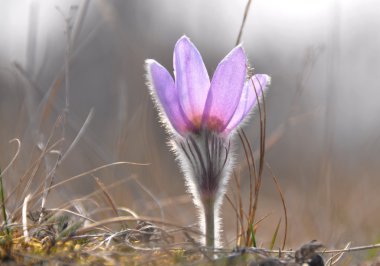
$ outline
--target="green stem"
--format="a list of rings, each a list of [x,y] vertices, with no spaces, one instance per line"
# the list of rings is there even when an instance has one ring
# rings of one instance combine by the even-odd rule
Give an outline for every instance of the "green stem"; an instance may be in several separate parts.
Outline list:
[[[204,206],[205,224],[205,228],[206,246],[213,249],[215,248],[215,216],[214,218],[215,212],[215,201],[212,199],[208,198],[203,201]]]
[[[0,170],[0,196],[2,212],[4,222],[4,226],[7,234],[8,236],[10,233],[7,222],[7,216],[5,206],[5,199],[4,194],[3,181],[1,169]]]

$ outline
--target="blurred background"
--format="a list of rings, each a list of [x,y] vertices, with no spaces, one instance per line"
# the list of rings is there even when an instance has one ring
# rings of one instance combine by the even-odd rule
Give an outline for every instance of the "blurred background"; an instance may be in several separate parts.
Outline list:
[[[117,184],[108,189],[117,204],[130,208],[140,215],[160,217],[183,226],[196,223],[196,213],[189,196],[185,190],[182,176],[166,143],[167,135],[159,123],[145,83],[144,59],[153,58],[171,70],[173,46],[184,33],[195,43],[202,55],[211,76],[219,61],[234,47],[243,17],[246,1],[209,0],[177,1],[107,1],[103,0],[79,1],[16,0],[0,2],[0,166],[5,167],[16,152],[16,145],[8,141],[18,137],[21,142],[20,154],[3,179],[8,192],[17,184],[46,145],[53,130],[56,141],[62,128],[53,126],[66,105],[66,84],[69,89],[68,99],[69,107],[64,134],[66,141],[60,144],[62,150],[67,149],[82,129],[70,152],[58,166],[54,183],[104,164],[120,161],[151,163],[147,166],[124,165],[111,167],[95,173],[106,185]],[[347,1],[331,0],[259,0],[252,3],[242,37],[242,43],[256,73],[267,73],[273,78],[266,98],[267,118],[267,145],[266,160],[279,180],[285,197],[289,222],[287,247],[292,248],[315,238],[329,247],[342,247],[348,242],[357,245],[374,243],[380,239],[379,189],[380,151],[380,6],[376,0]],[[257,219],[270,215],[259,225],[256,241],[267,248],[280,217],[284,218],[281,202],[270,173],[267,168],[264,173]],[[88,195],[99,188],[90,174],[56,188],[49,194],[47,206],[54,207],[68,201]],[[225,244],[232,246],[235,235],[236,219],[232,208],[225,202],[223,210]],[[241,174],[242,196],[247,203],[249,181],[240,142],[236,140],[239,148],[236,169]],[[30,184],[30,190],[36,189],[57,158],[54,153],[45,157],[45,168],[38,169],[35,180]],[[259,145],[259,125],[257,115],[243,128],[254,147]],[[69,83],[65,82],[65,61],[69,58]],[[17,207],[23,194],[11,198],[9,203]],[[230,195],[236,186],[230,181]],[[284,236],[281,222],[280,239]],[[67,29],[71,37],[68,43]]]

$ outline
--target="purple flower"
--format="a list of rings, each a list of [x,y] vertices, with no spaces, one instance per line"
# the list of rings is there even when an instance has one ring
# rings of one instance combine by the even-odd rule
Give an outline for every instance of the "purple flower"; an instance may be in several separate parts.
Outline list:
[[[193,196],[194,203],[200,209],[200,226],[203,233],[202,244],[212,248],[220,246],[220,208],[228,179],[232,169],[233,157],[230,151],[232,144],[230,134],[242,121],[257,103],[270,79],[267,75],[257,74],[250,78],[248,72],[247,59],[241,45],[234,48],[218,65],[211,82],[201,56],[196,48],[187,37],[183,35],[176,44],[174,51],[174,67],[175,81],[166,69],[154,60],[148,59],[146,63],[152,96],[161,111],[161,118],[171,130],[171,143],[185,176],[186,184]]]
[[[158,97],[158,104],[166,115],[171,125],[180,135],[185,136],[190,132],[194,133],[204,129],[226,136],[237,127],[257,103],[257,96],[260,97],[269,80],[269,76],[262,74],[257,74],[252,77],[247,77],[247,59],[243,49],[240,45],[234,48],[218,65],[211,82],[201,56],[197,49],[187,36],[183,36],[176,42],[173,59],[175,81],[164,67],[154,60],[148,59],[146,63],[153,94]]]

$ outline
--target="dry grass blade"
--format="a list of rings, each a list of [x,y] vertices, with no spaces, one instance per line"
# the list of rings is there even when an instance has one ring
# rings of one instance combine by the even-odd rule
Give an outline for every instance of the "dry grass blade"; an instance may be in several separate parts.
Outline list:
[[[63,208],[52,208],[47,210],[50,211],[57,213],[55,214],[64,212],[65,213],[70,214],[77,217],[82,219],[85,221],[92,222],[90,223],[95,223],[97,222],[93,219],[87,216],[81,214],[77,212],[73,211]],[[102,227],[98,229],[100,230],[108,233],[112,233],[112,230],[106,226],[102,226]]]
[[[242,201],[242,196],[240,182],[235,170],[234,169],[233,174],[237,192],[235,192],[233,188],[232,191],[234,197],[236,202],[235,205],[230,198],[226,195],[228,202],[230,203],[234,210],[236,214],[237,223],[236,224],[236,236],[235,240],[236,246],[240,246],[247,241],[245,241],[245,237],[244,216],[247,220],[248,219],[245,213],[244,212]]]
[[[84,123],[83,124],[74,140],[73,140],[68,148],[67,148],[60,161],[62,162],[67,156],[70,152],[75,146],[78,142],[81,137],[84,133],[93,117],[94,112],[94,108],[91,108],[91,109]]]
[[[332,257],[328,259],[325,265],[327,266],[331,266],[337,263],[343,256],[345,252],[346,251],[342,251],[338,253],[333,255]],[[344,249],[345,250],[349,249],[349,248],[351,244],[351,242],[347,243],[347,244]]]
[[[328,254],[332,254],[354,252],[366,250],[375,249],[380,249],[380,242],[376,244],[353,247],[346,247],[342,249],[335,249],[325,250],[320,252],[321,255]],[[254,252],[259,251],[257,250],[270,254],[278,254],[279,250],[262,249],[254,248],[247,248],[247,251]],[[294,250],[281,250],[281,253],[292,255],[297,251]]]
[[[128,162],[116,162],[112,163],[109,163],[87,171],[59,182],[51,186],[49,189],[54,189],[67,183],[80,178],[91,174],[101,170],[112,166],[123,165],[124,165],[147,166],[151,164],[147,163],[144,163]],[[43,182],[36,190],[33,194],[32,192],[31,202],[33,199],[34,201],[38,199],[38,195],[39,196],[45,192],[42,188],[43,186]],[[19,211],[20,211],[20,207],[18,207],[14,212],[14,217],[16,217],[17,216]]]
[[[258,227],[258,225],[270,216],[273,214],[271,213],[269,213],[267,214],[261,218],[256,221],[253,228],[254,228],[255,231]]]
[[[59,213],[57,212],[65,212],[73,215],[83,219],[86,220],[91,221],[89,222],[95,223],[96,221],[79,213],[69,210],[62,208],[52,208],[47,210],[52,211]],[[107,228],[107,232],[108,231],[110,232],[111,230]]]
[[[247,161],[249,176],[250,187],[249,196],[249,210],[251,210],[253,205],[253,197],[254,191],[253,187],[252,176],[254,176],[254,180],[255,186],[256,188],[257,180],[257,174],[256,167],[254,159],[250,160],[249,154],[248,153],[248,149],[250,149],[250,144],[244,134],[243,135],[244,131],[240,130],[243,132],[238,131],[238,135],[243,146],[245,157],[246,163]],[[253,156],[250,152],[251,158],[253,158]],[[252,161],[252,165],[253,171],[251,168],[251,163]],[[240,190],[240,183],[239,185],[239,192]]]
[[[243,217],[247,218],[246,214],[244,212],[242,198],[241,190],[240,179],[239,180],[240,176],[239,174],[239,178],[236,174],[234,170],[234,180],[235,180],[238,192],[237,199],[238,197],[239,211],[239,220],[240,220],[242,225],[241,230],[239,234],[242,238],[241,240],[241,237],[237,238],[239,239],[238,246],[241,246],[242,240],[243,242],[244,244],[246,241],[244,231],[245,233]]]
[[[245,241],[245,246],[251,246],[253,242],[252,238],[253,234],[250,229],[254,223],[256,212],[258,204],[259,194],[261,186],[261,181],[264,168],[265,146],[265,136],[266,120],[265,105],[265,101],[264,97],[261,98],[261,102],[257,89],[260,89],[261,91],[260,95],[263,95],[263,88],[256,88],[252,80],[253,88],[254,88],[258,104],[258,109],[260,121],[260,146],[259,161],[259,165],[258,172],[256,167],[254,155],[252,148],[252,146],[245,133],[242,129],[238,132],[239,137],[243,145],[246,160],[248,167],[250,178],[250,188],[249,209],[246,232]],[[252,175],[254,175],[254,189],[252,182]]]
[[[96,201],[90,198],[96,195],[104,192],[100,189],[98,189],[93,192],[86,195],[80,198],[74,199],[64,204],[58,209],[49,209],[52,210],[59,210],[68,211],[64,209],[75,206],[76,203],[87,201],[91,201],[96,207],[97,205],[96,211],[100,211],[97,201]],[[130,178],[125,178],[104,187],[107,189],[109,189],[120,185],[128,181],[130,181]],[[131,210],[127,208],[120,207],[118,210],[123,211],[135,217],[139,217],[136,213]],[[92,222],[96,222],[91,219],[84,216],[81,218],[85,218]],[[79,216],[79,214],[75,213],[74,214],[78,216]]]
[[[5,206],[5,202],[4,198],[5,198],[4,194],[5,194],[3,183],[3,178],[2,173],[0,168],[0,194],[1,206],[3,219],[5,230],[8,236],[10,233],[10,231],[8,227],[8,221],[7,214]]]
[[[340,253],[341,252],[350,252],[366,250],[373,249],[380,249],[380,243],[375,244],[362,246],[352,247],[353,248],[336,249],[323,251],[322,254]]]
[[[243,230],[244,226],[243,221],[243,219],[240,219],[240,214],[234,203],[232,201],[228,195],[225,195],[225,196],[227,200],[230,204],[234,210],[238,221],[237,228],[237,233],[236,235],[238,236],[237,241],[238,239],[237,244],[239,247],[239,240],[240,236],[244,236],[244,232],[243,234],[239,231],[242,230]],[[239,224],[241,229],[239,230]]]
[[[65,105],[61,115],[62,121],[61,125],[62,131],[62,139],[66,140],[66,124],[67,118],[69,111],[69,101],[70,79],[70,73],[69,69],[70,55],[71,50],[70,47],[71,41],[72,21],[73,17],[65,17],[64,15],[65,24],[66,42],[64,62],[65,74]],[[62,154],[63,151],[61,150],[57,159],[54,165],[51,169],[45,180],[44,192],[42,196],[41,205],[41,215],[39,221],[41,222],[43,218],[43,212],[49,192],[54,180],[56,169],[60,166],[63,157]],[[72,144],[76,144],[77,138],[76,138]],[[61,10],[57,7],[58,11]],[[82,129],[78,132],[81,133]],[[72,146],[68,147],[72,149]]]
[[[109,167],[111,166],[124,165],[146,166],[150,165],[148,164],[150,163],[145,163],[127,162],[113,162],[115,163],[111,163],[103,165],[77,175],[69,178],[53,185],[49,188],[52,189],[56,188],[62,185],[77,179],[83,177]],[[37,195],[33,196],[36,197]]]
[[[197,230],[177,225],[172,223],[160,220],[148,217],[141,216],[137,218],[133,216],[118,216],[120,217],[115,217],[99,221],[79,229],[77,232],[78,235],[94,230],[99,227],[102,226],[109,224],[119,223],[125,221],[136,221],[134,222],[145,221],[150,222],[156,224],[161,224],[163,225],[182,229],[195,234],[199,234],[201,233]]]
[[[86,1],[82,1],[82,3],[79,7],[78,15],[73,26],[72,34],[71,39],[70,47],[73,47],[81,30],[87,13],[90,0],[84,0]]]
[[[92,176],[101,190],[105,196],[108,203],[112,209],[116,217],[120,216],[119,215],[116,205],[110,194],[108,192],[105,185],[104,184],[99,178],[93,175]],[[125,230],[125,226],[123,223],[122,225]]]
[[[260,95],[263,95],[260,102],[259,94],[252,79],[251,81],[256,95],[256,98],[258,103],[257,105],[259,114],[260,122],[260,148],[259,167],[257,177],[255,181],[255,191],[254,202],[249,214],[249,219],[248,224],[254,224],[255,216],[258,204],[259,194],[261,186],[261,181],[264,167],[265,147],[266,118],[265,103],[265,98],[263,94],[263,88],[261,87],[259,88],[261,91]],[[242,129],[242,134],[249,148],[250,158],[253,165],[254,165],[254,157],[251,145],[243,130]],[[253,234],[247,230],[247,246],[252,246],[252,241],[249,237]]]
[[[178,206],[183,204],[187,204],[191,203],[191,198],[188,194],[184,194],[182,195],[177,196],[173,196],[166,198],[160,199],[160,204],[163,209],[165,209],[172,206]],[[157,209],[157,205],[156,202],[152,201],[154,202],[147,202],[145,205],[146,212],[147,211],[149,211]]]
[[[91,109],[86,119],[74,140],[72,142],[63,155],[59,151],[59,156],[55,164],[50,171],[46,177],[45,182],[44,191],[45,191],[42,197],[41,210],[43,210],[45,206],[46,200],[47,198],[54,180],[54,175],[56,170],[61,164],[73,148],[77,143],[82,135],[84,134],[85,130],[87,127],[93,116],[93,109]],[[65,114],[62,114],[62,119],[65,120]],[[65,127],[64,122],[63,122],[61,127]],[[40,219],[41,221],[43,217],[41,215]],[[62,134],[63,136],[63,140],[64,138],[64,134]]]
[[[20,151],[21,145],[21,143],[19,139],[15,138],[11,140],[10,139],[9,143],[17,142],[17,149],[14,155],[9,163],[4,169],[2,172],[2,174],[3,176],[12,165],[18,156]]]
[[[24,198],[28,192],[36,173],[40,166],[40,164],[47,152],[49,145],[55,134],[56,129],[61,125],[62,121],[62,116],[59,116],[56,120],[49,136],[46,142],[47,143],[42,145],[39,143],[37,143],[37,147],[41,149],[42,153],[37,162],[39,163],[37,163],[32,171],[32,173],[27,180],[27,184],[20,189],[22,189],[20,197],[17,194],[17,198],[23,198]],[[52,172],[53,174],[53,170],[50,170],[46,177],[46,183],[50,176]],[[62,139],[56,142],[57,146],[61,144],[62,144],[63,140]],[[52,152],[52,149],[48,150]],[[54,165],[53,168],[51,169],[54,169]]]
[[[251,246],[253,243],[251,228],[254,223],[258,202],[259,193],[261,185],[262,170],[259,169],[258,173],[256,172],[256,168],[254,156],[252,150],[251,145],[246,135],[242,129],[241,132],[241,139],[245,145],[242,145],[247,147],[246,158],[248,164],[252,164],[254,173],[254,189],[250,188],[250,198],[248,218],[246,232],[246,241],[245,246]],[[263,159],[263,155],[261,152],[260,157],[260,168],[261,166],[261,162]],[[262,132],[259,137],[262,138]],[[254,194],[254,197],[251,195]]]
[[[127,213],[131,215],[136,218],[137,218],[139,217],[136,212],[135,212],[132,210],[128,208],[123,207],[119,207],[118,210],[118,211],[122,211]]]
[[[287,210],[283,193],[281,188],[279,184],[278,178],[274,175],[273,171],[269,164],[267,163],[266,165],[270,172],[273,180],[276,186],[276,188],[280,196],[284,212],[285,220],[284,237],[282,247],[283,250],[285,248],[287,236],[288,226],[288,219]]]
[[[236,45],[238,45],[241,41],[241,39],[243,31],[246,21],[252,0],[248,0],[247,5],[246,5],[244,13],[242,22],[240,27],[238,36],[236,41]]]
[[[138,180],[136,176],[133,176],[134,181],[140,186],[143,191],[149,195],[156,204],[158,207],[160,211],[160,215],[162,220],[164,220],[164,214],[163,209],[161,205],[160,200],[147,188]]]
[[[31,165],[25,172],[21,177],[18,182],[7,196],[5,200],[6,204],[10,198],[15,195],[16,199],[20,198],[18,194],[20,193],[19,190],[23,189],[23,192],[26,192],[25,187],[24,181],[28,181],[26,182],[28,183],[32,182],[29,180],[32,179],[35,175],[40,167],[41,163],[42,160],[46,153],[47,153],[54,149],[62,140],[58,140],[57,142],[53,144],[49,147],[43,150],[41,154],[35,161],[31,163]],[[15,212],[11,215],[15,217]],[[42,186],[44,184],[41,184],[41,188]],[[28,180],[25,179],[28,178]]]
[[[260,88],[257,88],[256,87],[253,81],[254,80],[251,80],[255,93],[258,104],[257,103],[259,113],[260,123],[260,151],[259,166],[259,170],[258,174],[259,178],[258,183],[259,187],[256,189],[258,190],[260,189],[261,179],[262,174],[264,167],[265,148],[266,132],[266,104],[263,89],[260,85]],[[252,149],[250,149],[251,157],[252,161],[254,158],[252,152],[253,154]],[[260,101],[259,92],[258,94],[258,89],[261,91],[260,95],[262,95],[261,99],[261,103]],[[243,130],[243,134],[247,140],[244,132]]]

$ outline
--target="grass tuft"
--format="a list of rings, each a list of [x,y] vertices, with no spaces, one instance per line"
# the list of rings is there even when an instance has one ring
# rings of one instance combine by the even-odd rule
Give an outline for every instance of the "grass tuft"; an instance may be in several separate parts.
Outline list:
[[[8,226],[8,221],[5,204],[4,193],[5,195],[3,183],[3,178],[1,168],[0,169],[0,194],[1,206],[3,219],[4,223],[3,227],[6,233],[6,235],[10,236],[10,232]]]

